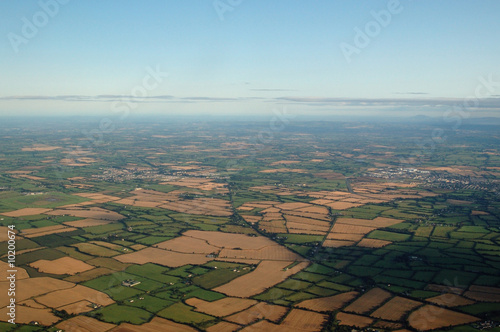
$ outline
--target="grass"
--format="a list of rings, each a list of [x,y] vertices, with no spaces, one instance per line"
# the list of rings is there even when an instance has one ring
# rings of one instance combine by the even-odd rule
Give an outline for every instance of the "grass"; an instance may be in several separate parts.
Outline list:
[[[107,322],[117,324],[123,322],[128,322],[132,324],[142,324],[148,321],[152,316],[152,314],[142,309],[133,307],[126,305],[112,304],[112,305],[102,308],[92,312],[92,315]]]
[[[175,321],[179,323],[196,324],[200,324],[209,322],[215,320],[216,318],[211,316],[200,313],[193,311],[193,308],[184,304],[180,302],[172,305],[158,312],[157,315],[161,317]]]
[[[390,232],[378,230],[375,230],[368,234],[367,238],[377,239],[390,241],[395,242],[404,241],[409,240],[410,236],[409,234],[405,234]]]
[[[218,268],[210,271],[202,275],[193,278],[193,283],[199,286],[207,289],[211,289],[224,284],[234,279],[252,271],[251,269],[244,270],[240,267],[244,267],[241,265],[237,268]],[[233,269],[237,269],[241,272],[234,272]]]

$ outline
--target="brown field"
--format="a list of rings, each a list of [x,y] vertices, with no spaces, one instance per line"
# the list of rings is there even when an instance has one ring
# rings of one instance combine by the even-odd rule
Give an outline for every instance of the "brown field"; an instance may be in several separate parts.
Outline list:
[[[343,293],[333,296],[306,300],[296,305],[298,307],[321,312],[334,311],[339,309],[343,307],[347,303],[351,301],[359,295],[359,293],[354,291]]]
[[[42,325],[49,326],[62,319],[52,314],[51,309],[43,309],[33,308],[25,306],[16,306],[16,313],[15,322],[18,324],[28,324],[33,321],[37,321]],[[6,321],[10,318],[7,315],[8,310],[7,306],[0,309],[0,321]]]
[[[48,212],[52,210],[53,209],[37,208],[24,208],[8,212],[0,213],[2,215],[10,217],[18,217],[29,216],[47,213]]]
[[[132,253],[125,254],[115,257],[116,260],[125,263],[133,263],[138,264],[153,263],[171,267],[177,267],[189,264],[201,265],[213,259],[212,258],[208,258],[203,254],[191,254],[175,252],[165,250],[156,248],[149,247]]]
[[[364,294],[359,298],[347,307],[344,309],[347,311],[356,313],[361,314],[365,313],[380,305],[380,304],[384,302],[391,297],[391,294],[388,292],[379,288],[374,288]]]
[[[324,315],[299,309],[292,309],[280,325],[284,330],[289,329],[292,331],[320,331],[323,324],[326,320],[328,316]]]
[[[452,311],[432,305],[426,305],[418,309],[410,314],[408,321],[410,326],[419,330],[430,330],[444,327],[462,325],[480,320],[473,316]]]
[[[196,311],[200,312],[217,317],[222,317],[227,316],[246,309],[256,304],[258,302],[255,300],[236,298],[227,297],[222,299],[210,302],[206,301],[196,298],[191,298],[185,301],[188,305],[195,307]]]
[[[500,288],[489,287],[483,286],[478,286],[472,285],[463,295],[468,298],[478,301],[485,302],[500,302]]]
[[[50,212],[44,213],[51,215],[68,215],[78,217],[94,219],[110,220],[114,221],[119,220],[125,217],[115,212],[96,207],[86,209],[79,208],[63,209],[58,209]]]
[[[29,147],[24,147],[20,150],[24,151],[28,151],[32,152],[37,151],[50,151],[58,149],[60,149],[63,147],[55,146],[50,146],[42,144],[34,144],[33,146]]]
[[[60,323],[55,326],[64,331],[87,332],[105,332],[111,329],[116,326],[116,325],[99,321],[93,318],[85,316],[76,316]]]
[[[390,330],[399,329],[403,327],[404,326],[400,323],[386,321],[380,320],[373,325],[373,327],[377,327]]]
[[[473,210],[472,212],[471,210],[471,215],[489,215],[489,213],[484,211],[477,211]]]
[[[264,261],[259,264],[255,270],[214,289],[214,290],[225,294],[229,296],[242,297],[249,297],[258,294],[275,285],[308,266],[310,262],[302,262],[285,271],[283,269],[293,263],[293,261]]]
[[[371,220],[367,219],[345,218],[338,218],[336,222],[336,223],[353,225],[371,227],[380,228],[387,227],[403,222],[403,220],[381,217],[376,217],[375,219]]]
[[[6,271],[10,270],[9,265],[8,263],[0,260],[0,282],[3,282],[7,280],[6,278],[11,274]],[[29,276],[25,269],[18,267],[16,267],[17,272],[16,273],[16,280],[24,279],[29,278]]]
[[[241,312],[235,314],[231,316],[225,318],[225,320],[242,325],[247,325],[252,323],[258,320],[265,319],[273,322],[277,322],[288,312],[288,308],[276,305],[268,304],[264,302],[259,302],[259,303]]]
[[[38,228],[35,228],[25,229],[21,231],[21,235],[27,238],[31,238],[36,237],[52,234],[66,232],[68,232],[76,230],[76,228],[66,226],[62,225],[53,225],[55,226],[50,226]]]
[[[44,295],[40,296],[36,298],[37,302],[52,308],[56,308],[68,305],[73,303],[78,302],[85,300],[98,304],[105,306],[115,302],[106,294],[96,290],[80,285],[73,286],[75,287],[59,290],[54,291]]]
[[[276,244],[275,245],[264,247],[256,250],[246,249],[242,250],[232,249],[222,249],[219,254],[219,258],[227,258],[248,259],[265,260],[288,261],[302,261],[305,259],[300,256],[294,253],[286,248]]]
[[[461,294],[464,292],[464,289],[456,287],[447,286],[434,284],[428,284],[425,288],[425,290],[434,291],[444,293],[451,293],[460,295]]]
[[[241,328],[241,327],[242,326],[231,323],[223,321],[219,323],[207,328],[206,331],[209,332],[233,332]]]
[[[332,208],[332,209],[339,210],[344,210],[349,209],[355,207],[361,206],[364,204],[360,203],[354,203],[339,201],[337,202],[332,202],[325,204],[323,204]]]
[[[293,202],[291,203],[283,203],[276,205],[274,206],[282,210],[292,210],[310,207],[314,206],[312,205],[307,203],[297,202]]]
[[[58,310],[65,310],[67,313],[72,314],[78,314],[91,311],[95,309],[92,307],[92,303],[86,300],[76,302],[58,308]]]
[[[370,326],[373,322],[373,319],[366,317],[353,314],[343,313],[344,312],[340,312],[336,315],[336,319],[339,320],[341,325],[356,326],[354,327],[362,328]]]
[[[116,271],[107,268],[101,267],[97,268],[93,268],[95,269],[91,270],[81,273],[79,273],[76,275],[65,278],[64,280],[67,281],[75,283],[79,283],[97,278],[97,277],[114,273]]]
[[[330,227],[330,223],[329,219],[328,221],[313,219],[305,217],[291,215],[287,213],[285,216],[287,220],[287,221],[301,223],[309,225],[315,225],[325,227]]]
[[[415,301],[400,297],[396,296],[372,313],[371,316],[374,317],[392,321],[399,321],[409,312],[422,304],[421,302]]]
[[[106,257],[110,257],[114,256],[119,255],[119,252],[103,247],[90,243],[77,243],[70,246],[75,247],[79,250],[79,251],[93,256]]]
[[[211,254],[212,253],[219,252],[220,248],[208,244],[206,240],[199,239],[187,236],[181,236],[164,242],[158,243],[155,247],[171,251],[186,253]]]
[[[444,294],[430,298],[428,298],[425,300],[436,304],[437,304],[441,306],[450,307],[461,306],[473,304],[476,302],[471,300],[470,300],[458,295],[454,294],[451,294],[447,293],[449,294]]]
[[[297,210],[287,210],[283,212],[288,216],[292,216],[301,217],[312,222],[319,220],[329,223],[331,222],[331,218],[326,214],[313,213],[309,212],[304,212]]]
[[[175,202],[169,202],[158,207],[162,208],[167,209],[178,212],[185,213],[201,215],[222,216],[231,216],[232,214],[231,208],[229,202],[225,200],[220,199],[208,198],[196,198],[189,200],[179,200]]]
[[[73,227],[85,228],[86,227],[97,226],[104,225],[114,222],[110,220],[89,219],[83,219],[81,220],[72,221],[68,222],[65,222],[62,224],[67,225]]]
[[[8,227],[4,226],[0,226],[0,242],[8,241],[10,239],[8,238],[9,234],[8,231],[11,231]],[[18,231],[14,229],[14,233],[18,234]],[[19,252],[18,253],[19,255]]]
[[[323,243],[323,247],[331,247],[336,248],[346,246],[351,246],[356,244],[356,242],[350,241],[334,240],[330,239],[326,239]]]
[[[262,236],[254,237],[242,234],[234,234],[218,232],[208,231],[189,230],[183,233],[183,236],[187,236],[207,241],[211,245],[217,247],[224,248],[228,248],[255,249],[259,249],[264,247],[276,245],[274,241]]]
[[[22,305],[34,308],[38,308],[43,309],[47,307],[38,303],[32,299],[29,299],[21,302],[19,302],[19,305]]]
[[[28,264],[32,267],[35,268],[40,272],[52,274],[67,274],[72,275],[86,271],[94,268],[94,266],[85,263],[79,260],[69,257],[63,257],[52,261],[44,260],[39,260],[35,262]]]
[[[261,230],[265,230],[270,233],[286,233],[288,229],[286,228],[284,220],[274,220],[272,221],[263,221],[259,223],[259,227]]]
[[[382,240],[374,239],[370,239],[364,238],[366,239],[362,239],[358,244],[358,246],[372,248],[380,248],[392,243],[391,241]]]
[[[109,332],[156,332],[160,331],[177,332],[196,332],[197,330],[189,326],[176,323],[172,321],[158,317],[154,317],[150,322],[140,325],[134,325],[127,323],[123,323]]]
[[[366,234],[370,232],[375,229],[377,228],[375,227],[359,226],[350,224],[338,223],[336,222],[333,227],[331,231],[331,233],[340,233],[361,234]]]
[[[328,226],[321,226],[312,224],[308,224],[288,221],[285,225],[289,228],[293,228],[306,230],[317,231],[322,232],[326,234],[329,230],[330,228],[329,224]]]
[[[16,280],[16,301],[19,302],[37,296],[51,292],[63,289],[74,287],[74,284],[56,279],[47,277],[41,277],[39,278],[27,278],[19,280]],[[8,284],[7,280],[4,282],[0,282],[0,291],[2,291],[2,294],[7,294]],[[6,296],[2,296],[0,299],[0,307],[7,306],[9,302],[9,298]]]
[[[449,199],[448,198],[447,203],[454,205],[465,205],[470,204],[473,202],[463,200],[459,200]]]
[[[329,233],[327,239],[336,240],[342,240],[353,241],[357,242],[361,240],[363,238],[364,234],[355,234],[337,233]]]
[[[112,243],[101,241],[91,241],[88,243],[94,244],[99,246],[108,248],[114,250],[121,250],[123,247],[120,245],[119,245]]]

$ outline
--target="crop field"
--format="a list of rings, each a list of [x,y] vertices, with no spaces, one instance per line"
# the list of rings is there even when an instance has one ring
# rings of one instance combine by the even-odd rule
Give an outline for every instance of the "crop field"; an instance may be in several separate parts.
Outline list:
[[[498,319],[500,295],[499,261],[500,207],[497,197],[500,173],[494,166],[500,162],[498,138],[488,127],[459,128],[451,140],[439,143],[439,157],[428,155],[418,160],[411,155],[414,140],[428,135],[428,131],[411,124],[373,126],[356,123],[295,123],[292,130],[277,131],[269,145],[254,142],[265,124],[258,121],[247,125],[199,123],[192,125],[145,122],[125,125],[106,137],[103,146],[88,146],[77,151],[71,148],[82,144],[80,124],[66,122],[53,132],[0,124],[1,137],[8,137],[0,147],[0,278],[0,292],[7,293],[8,247],[7,225],[15,225],[18,317],[16,331],[86,331],[330,331],[357,328],[393,331],[443,330],[478,331],[477,322]],[[0,296],[0,321],[5,322],[8,298]],[[402,132],[409,137],[395,141],[393,132]],[[35,319],[41,326],[29,325]]]

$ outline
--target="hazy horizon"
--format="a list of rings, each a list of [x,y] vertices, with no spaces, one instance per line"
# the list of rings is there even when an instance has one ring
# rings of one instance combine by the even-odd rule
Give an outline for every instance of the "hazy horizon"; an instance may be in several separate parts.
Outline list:
[[[500,79],[497,57],[500,47],[495,41],[500,27],[498,16],[500,3],[492,1],[360,1],[356,2],[316,1],[314,5],[299,1],[171,1],[151,1],[146,4],[135,1],[109,2],[92,1],[40,0],[0,3],[0,34],[4,36],[1,41],[0,116],[92,115],[109,116],[126,110],[135,115],[243,116],[253,115],[266,116],[277,108],[285,108],[294,115],[319,117],[340,116],[366,116],[409,117],[417,115],[444,117],[453,114],[464,117],[500,117]]]

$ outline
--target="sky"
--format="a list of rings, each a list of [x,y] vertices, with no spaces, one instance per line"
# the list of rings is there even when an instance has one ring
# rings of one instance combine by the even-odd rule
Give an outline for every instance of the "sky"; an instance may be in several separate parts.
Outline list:
[[[25,115],[111,115],[127,110],[134,114],[191,115],[260,115],[281,110],[300,115],[354,115],[413,116],[419,114],[438,117],[454,112],[472,116],[500,116],[500,44],[498,40],[500,29],[500,0],[465,0],[358,0],[354,1],[326,0],[305,1],[291,0],[151,0],[147,1],[117,0],[24,0],[0,2],[0,116]]]

